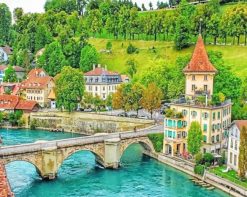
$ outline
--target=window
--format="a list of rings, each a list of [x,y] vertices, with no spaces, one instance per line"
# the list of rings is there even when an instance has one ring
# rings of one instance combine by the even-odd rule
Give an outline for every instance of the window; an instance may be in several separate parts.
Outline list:
[[[215,120],[215,112],[213,112],[213,120]]]
[[[235,140],[235,150],[237,150],[237,140]]]
[[[192,86],[192,91],[196,91],[194,90],[196,89],[194,83]]]
[[[220,119],[220,112],[218,112],[218,119]]]
[[[203,131],[206,132],[207,132],[207,124],[204,124],[203,127]]]
[[[105,91],[105,86],[103,86],[103,91]]]
[[[192,75],[192,80],[195,81],[195,75]]]
[[[204,120],[205,119],[209,118],[208,117],[208,113],[207,112],[203,113]]]
[[[219,142],[219,135],[216,136],[216,141]]]
[[[97,85],[95,88],[95,91],[98,91]]]
[[[215,137],[213,136],[211,138],[213,144],[215,141]]]
[[[183,109],[182,112],[183,116],[186,116],[187,114],[187,110]]]
[[[234,155],[234,165],[236,166],[237,157],[238,156]]]
[[[208,80],[208,76],[206,75],[204,75],[204,81],[207,81]]]
[[[206,85],[204,85],[204,91],[207,91],[208,90],[208,86]]]
[[[192,111],[191,114],[194,119],[197,115],[197,112],[196,111]]]
[[[233,139],[231,139],[230,147],[233,148]]]
[[[232,152],[230,152],[230,163],[232,163]]]
[[[207,136],[203,135],[203,142],[205,142],[206,144],[207,140]]]

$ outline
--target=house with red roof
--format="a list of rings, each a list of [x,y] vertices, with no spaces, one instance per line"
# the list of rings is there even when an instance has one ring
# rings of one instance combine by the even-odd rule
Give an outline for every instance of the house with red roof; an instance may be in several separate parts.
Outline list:
[[[38,111],[39,107],[38,103],[35,101],[27,101],[22,99],[18,96],[14,95],[0,95],[0,111],[13,112],[16,110],[21,110],[26,113],[35,112],[33,111]]]
[[[243,128],[244,126],[247,130],[247,120],[234,120],[229,128],[229,132],[228,149],[227,166],[231,169],[238,171],[239,156],[240,140],[241,139],[240,136]],[[246,174],[247,176],[247,171]]]
[[[21,83],[14,83],[16,82],[12,83],[4,82],[0,84],[0,95],[6,94],[15,95],[19,95],[19,92]]]
[[[186,78],[185,91],[185,96],[173,101],[170,106],[172,113],[165,115],[164,124],[164,136],[163,151],[165,154],[176,155],[187,155],[187,138],[190,126],[192,122],[198,122],[201,126],[203,138],[203,145],[201,149],[202,152],[208,152],[217,154],[221,154],[222,148],[227,144],[227,129],[231,122],[231,110],[232,104],[230,100],[224,102],[217,105],[214,105],[209,102],[213,93],[214,77],[217,71],[213,64],[210,61],[201,35],[199,35],[195,48],[190,61],[187,66],[182,70]]]
[[[96,67],[94,66],[93,70],[90,71],[84,74],[84,76],[86,84],[86,91],[94,96],[98,95],[99,96],[104,100],[108,97],[108,95],[112,94],[116,92],[118,86],[122,83],[123,83],[121,75],[117,72],[109,71],[106,67],[102,68],[100,64]]]
[[[27,79],[22,82],[20,88],[20,94],[23,99],[30,101],[35,101],[42,107],[50,107],[50,102],[49,95],[54,88],[55,86],[54,79],[47,74],[46,73],[42,68],[35,68],[30,71],[27,76]]]

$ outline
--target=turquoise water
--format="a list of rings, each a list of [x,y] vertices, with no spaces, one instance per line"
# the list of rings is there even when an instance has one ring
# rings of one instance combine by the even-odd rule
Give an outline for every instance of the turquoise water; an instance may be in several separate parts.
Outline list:
[[[108,170],[99,168],[95,163],[95,159],[93,154],[87,151],[78,152],[69,157],[63,164],[59,170],[57,179],[52,181],[42,181],[37,174],[33,165],[26,162],[13,162],[7,165],[7,173],[12,189],[17,197],[70,197],[88,196],[92,197],[96,196],[103,197],[126,197],[138,196],[146,197],[150,196],[171,197],[224,197],[228,195],[218,190],[210,191],[195,185],[189,180],[189,176],[174,169],[142,155],[142,147],[138,144],[133,144],[125,152],[121,160],[122,164],[121,168],[117,170]],[[0,134],[4,137],[5,144],[11,144],[31,142],[38,140],[60,139],[64,138],[73,137],[69,133],[50,133],[42,131],[9,131],[7,135],[5,131],[0,130]]]

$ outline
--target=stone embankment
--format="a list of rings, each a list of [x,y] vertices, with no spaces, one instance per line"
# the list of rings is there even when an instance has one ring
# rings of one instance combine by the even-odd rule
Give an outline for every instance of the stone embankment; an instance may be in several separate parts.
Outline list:
[[[0,162],[0,197],[14,197],[14,195],[11,191],[10,184],[9,186],[8,180],[6,174],[5,168],[4,165],[3,166]]]
[[[156,159],[161,162],[166,164],[190,175],[196,180],[199,180],[196,182],[206,183],[204,184],[209,184],[212,186],[216,187],[232,196],[237,197],[246,197],[247,195],[247,190],[227,180],[221,178],[213,174],[206,171],[203,177],[200,176],[194,173],[194,165],[192,162],[175,157],[168,156],[163,154],[157,154],[156,156],[150,155],[152,157]]]
[[[130,118],[114,116],[105,115],[93,113],[77,112],[70,113],[66,112],[38,112],[34,113],[31,113],[30,118],[30,122],[35,121],[37,128],[48,129],[48,130],[55,129],[59,129],[70,132],[74,132],[79,133],[91,135],[93,134],[102,132],[107,133],[112,133],[126,131],[132,131],[136,128],[137,130],[144,128],[149,127],[154,124],[153,120]]]

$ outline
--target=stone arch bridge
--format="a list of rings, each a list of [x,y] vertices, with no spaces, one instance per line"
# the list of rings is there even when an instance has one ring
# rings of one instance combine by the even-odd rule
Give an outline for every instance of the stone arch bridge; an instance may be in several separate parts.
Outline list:
[[[163,132],[159,129],[149,129],[151,130],[146,130],[134,132],[129,132],[110,134],[104,134],[96,136],[81,137],[68,139],[51,141],[19,145],[2,147],[0,149],[0,159],[4,165],[14,161],[24,161],[28,162],[32,164],[36,167],[38,174],[44,179],[54,179],[57,175],[57,173],[64,160],[68,158],[71,155],[79,151],[86,150],[91,151],[95,156],[97,162],[106,168],[113,168],[115,169],[119,167],[121,157],[127,147],[134,143],[140,143],[144,148],[146,152],[154,153],[155,151],[152,143],[147,136],[147,134],[154,133],[159,133]]]

